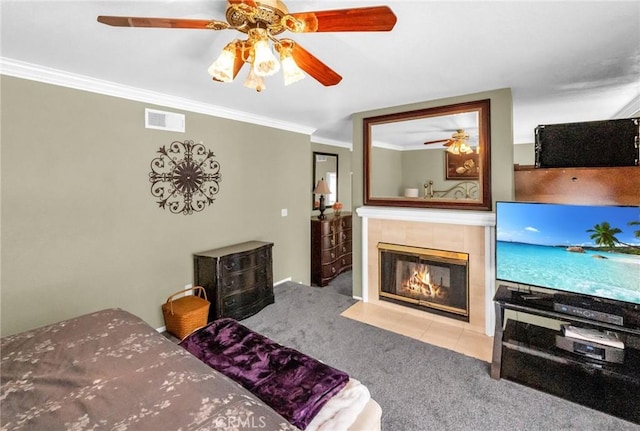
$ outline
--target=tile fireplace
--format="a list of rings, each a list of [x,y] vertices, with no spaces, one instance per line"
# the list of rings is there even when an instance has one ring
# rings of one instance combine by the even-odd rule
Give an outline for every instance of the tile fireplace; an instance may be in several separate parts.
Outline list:
[[[378,207],[366,206],[355,210],[362,221],[362,301],[392,308],[397,311],[413,315],[417,314],[491,336],[494,328],[493,296],[495,292],[494,258],[495,214],[490,212]],[[405,302],[400,306],[395,299],[386,298],[380,286],[380,243],[399,245],[409,249],[418,248],[438,252],[451,250],[455,254],[435,257],[444,260],[452,259],[457,262],[458,254],[466,255],[459,260],[466,260],[466,278],[466,293],[455,293],[458,298],[453,306],[442,307],[437,301],[421,298],[417,300],[437,305],[428,309],[419,304],[407,307]],[[442,283],[449,287],[446,275],[437,275],[444,270],[436,268],[429,277],[429,281],[438,284],[442,276]],[[425,268],[416,267],[418,280],[427,280],[419,272]],[[432,267],[443,265],[441,261],[431,262]],[[447,263],[446,270],[458,269]],[[461,276],[448,274],[451,279]],[[466,303],[458,297],[466,297]],[[414,291],[420,287],[413,286]]]
[[[469,255],[465,253],[386,243],[380,242],[377,246],[379,253],[379,288],[378,292],[380,299],[389,301],[456,319],[465,321],[469,321],[468,267]]]

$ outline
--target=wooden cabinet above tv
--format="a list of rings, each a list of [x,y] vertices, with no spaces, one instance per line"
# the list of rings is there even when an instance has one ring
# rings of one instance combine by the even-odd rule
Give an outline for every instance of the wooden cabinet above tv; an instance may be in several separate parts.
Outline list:
[[[520,201],[581,204],[603,204],[640,205],[640,167],[636,166],[620,167],[541,168],[530,166],[515,165],[515,200]]]

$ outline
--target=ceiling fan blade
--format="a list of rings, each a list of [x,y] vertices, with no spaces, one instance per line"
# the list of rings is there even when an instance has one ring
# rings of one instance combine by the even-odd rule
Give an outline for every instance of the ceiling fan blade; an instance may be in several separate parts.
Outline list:
[[[229,24],[223,21],[167,18],[134,17],[112,16],[98,16],[97,21],[104,24],[112,26],[129,27],[142,27],[165,28],[199,29],[218,30],[229,28]]]
[[[296,13],[288,15],[295,20],[285,18],[284,23],[288,30],[295,32],[335,32],[358,31],[388,31],[392,30],[397,20],[396,16],[388,6],[369,7]]]
[[[447,142],[449,145],[451,140],[452,139],[443,139],[439,140],[436,140],[424,142],[424,145],[434,144],[435,143]],[[446,145],[448,144],[444,144]]]
[[[309,75],[325,86],[330,86],[338,84],[343,78],[333,70],[295,42],[285,39],[288,42],[292,44],[291,53],[296,64]]]

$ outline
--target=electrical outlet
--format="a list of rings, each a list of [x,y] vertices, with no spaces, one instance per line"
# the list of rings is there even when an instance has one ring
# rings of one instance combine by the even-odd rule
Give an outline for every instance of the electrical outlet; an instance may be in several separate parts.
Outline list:
[[[285,209],[281,209],[281,215],[282,217],[286,217],[288,215],[288,211],[285,207]]]

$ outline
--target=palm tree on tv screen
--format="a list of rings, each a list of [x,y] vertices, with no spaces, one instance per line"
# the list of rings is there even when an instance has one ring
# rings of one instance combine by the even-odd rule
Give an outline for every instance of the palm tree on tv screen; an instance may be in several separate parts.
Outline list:
[[[590,239],[594,240],[597,245],[606,247],[615,248],[617,244],[635,249],[640,249],[637,247],[620,241],[615,235],[622,233],[622,230],[616,227],[611,227],[608,222],[605,221],[600,224],[596,224],[592,229],[589,229],[585,232],[592,232]],[[630,225],[640,225],[640,222],[632,221],[627,224]],[[640,230],[638,230],[633,232],[635,237],[640,237]]]

